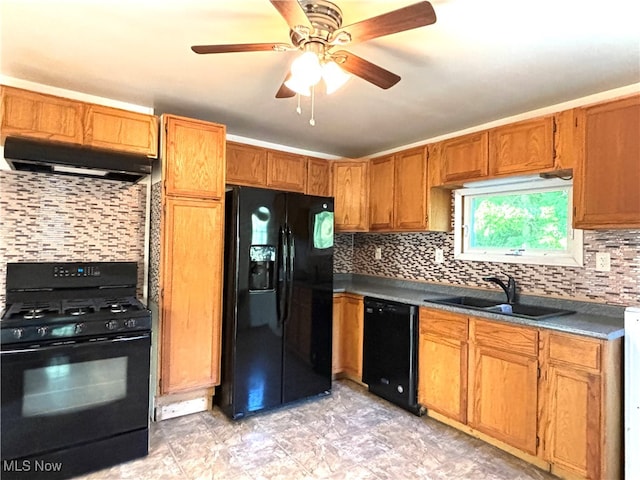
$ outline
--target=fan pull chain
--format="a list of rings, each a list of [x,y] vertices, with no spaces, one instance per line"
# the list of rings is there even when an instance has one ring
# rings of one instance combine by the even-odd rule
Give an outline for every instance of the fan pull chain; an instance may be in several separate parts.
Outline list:
[[[315,100],[315,85],[311,87],[311,117],[309,121],[310,126],[315,126],[314,112]]]
[[[301,98],[300,94],[298,94],[296,95],[297,99],[297,106],[296,111],[299,116],[302,112],[301,105]]]

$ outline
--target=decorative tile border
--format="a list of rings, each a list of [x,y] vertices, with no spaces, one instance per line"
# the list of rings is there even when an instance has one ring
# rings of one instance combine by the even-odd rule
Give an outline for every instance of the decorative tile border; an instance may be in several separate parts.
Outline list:
[[[0,309],[4,309],[5,301],[6,263],[24,261],[138,261],[138,295],[142,296],[142,288],[144,276],[144,247],[147,185],[40,173],[8,171],[0,171]]]

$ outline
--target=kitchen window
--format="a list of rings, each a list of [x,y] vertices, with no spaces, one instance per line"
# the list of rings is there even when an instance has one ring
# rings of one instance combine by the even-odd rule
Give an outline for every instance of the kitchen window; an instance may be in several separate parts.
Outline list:
[[[454,232],[454,258],[462,260],[552,265],[583,266],[582,230],[572,229],[572,181],[557,179],[543,179],[539,177],[524,177],[476,183],[455,191]]]

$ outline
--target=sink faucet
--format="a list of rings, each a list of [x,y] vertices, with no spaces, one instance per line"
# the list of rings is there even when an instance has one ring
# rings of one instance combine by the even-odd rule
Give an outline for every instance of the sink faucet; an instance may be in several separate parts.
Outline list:
[[[511,276],[507,275],[508,279],[508,283],[506,286],[503,281],[496,277],[483,277],[483,280],[492,282],[498,284],[504,291],[506,295],[507,299],[507,303],[511,305],[515,303],[516,291],[516,283],[515,279]]]

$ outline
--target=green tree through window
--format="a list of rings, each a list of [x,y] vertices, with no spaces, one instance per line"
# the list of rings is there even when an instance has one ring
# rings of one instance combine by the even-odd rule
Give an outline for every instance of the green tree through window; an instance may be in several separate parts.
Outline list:
[[[471,206],[470,231],[470,248],[489,248],[493,247],[515,249],[566,250],[567,246],[568,216],[568,192],[564,190],[530,193],[500,194],[473,198]]]

